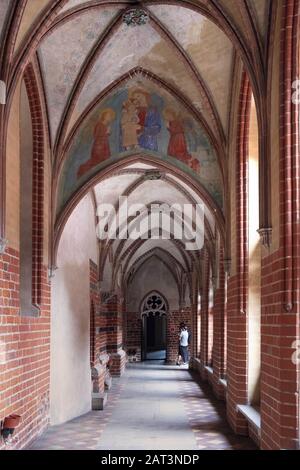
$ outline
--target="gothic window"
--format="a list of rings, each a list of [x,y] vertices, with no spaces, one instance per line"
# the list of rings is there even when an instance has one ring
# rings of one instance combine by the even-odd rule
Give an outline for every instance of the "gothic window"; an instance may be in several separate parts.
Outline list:
[[[144,301],[142,307],[142,315],[149,316],[159,316],[166,315],[167,312],[166,303],[165,301],[160,294],[156,293],[151,293]]]

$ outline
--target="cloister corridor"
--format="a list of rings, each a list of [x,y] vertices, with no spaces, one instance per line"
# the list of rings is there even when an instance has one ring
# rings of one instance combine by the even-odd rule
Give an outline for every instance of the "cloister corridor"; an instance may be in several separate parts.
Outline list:
[[[138,450],[241,450],[272,451],[300,449],[300,5],[300,0],[0,0],[0,461],[16,454],[41,455],[33,450],[75,449],[122,452]],[[96,460],[99,452],[87,452]]]
[[[31,450],[151,450],[251,450],[258,448],[248,437],[236,436],[230,429],[226,421],[224,404],[220,403],[212,394],[208,386],[200,385],[195,374],[190,373],[187,366],[166,366],[163,361],[149,361],[142,363],[129,365],[124,376],[114,383],[109,402],[104,411],[94,411],[59,426],[50,427],[47,432],[30,447]]]

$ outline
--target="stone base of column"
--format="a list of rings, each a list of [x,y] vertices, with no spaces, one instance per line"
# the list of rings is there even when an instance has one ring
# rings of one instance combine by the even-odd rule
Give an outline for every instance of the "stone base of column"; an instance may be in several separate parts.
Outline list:
[[[124,350],[120,350],[119,352],[113,353],[110,354],[109,369],[110,373],[112,377],[118,377],[122,376],[125,371],[126,364],[127,360],[127,356]]]
[[[227,402],[227,417],[229,424],[235,433],[239,435],[247,436],[249,435],[248,428],[248,423],[246,419],[238,409],[236,404],[232,402],[229,395]]]
[[[190,367],[193,371],[194,370],[199,373],[201,380],[206,381],[204,382],[208,381],[208,372],[201,360],[197,358],[193,357],[192,356],[190,363]]]
[[[103,410],[106,404],[107,400],[107,394],[106,392],[104,393],[93,392],[92,395],[92,410]]]
[[[223,385],[219,382],[219,378],[217,377],[213,377],[213,390],[215,395],[218,399],[222,401],[226,401],[226,390]]]
[[[100,404],[95,404],[95,408],[93,404],[102,400],[104,407],[106,401],[105,394],[105,382],[108,376],[110,377],[108,366],[109,358],[108,354],[103,354],[98,356],[98,359],[96,363],[94,363],[91,369],[92,391],[92,409],[103,409],[103,408],[99,408]]]

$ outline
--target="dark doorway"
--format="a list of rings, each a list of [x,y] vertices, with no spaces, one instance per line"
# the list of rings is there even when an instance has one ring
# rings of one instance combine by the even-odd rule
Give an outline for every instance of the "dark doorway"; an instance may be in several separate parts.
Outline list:
[[[143,357],[144,360],[166,360],[166,315],[160,316],[150,315],[144,317],[143,324],[144,341],[143,348],[144,352]]]

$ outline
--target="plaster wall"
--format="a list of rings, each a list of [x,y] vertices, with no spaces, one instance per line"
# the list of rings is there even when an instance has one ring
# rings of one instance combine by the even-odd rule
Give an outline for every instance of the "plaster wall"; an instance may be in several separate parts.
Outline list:
[[[174,278],[167,267],[155,257],[153,257],[143,264],[134,277],[132,283],[128,286],[127,309],[130,312],[139,312],[141,302],[146,295],[152,291],[157,291],[164,295],[168,302],[170,310],[177,310],[179,306],[179,302],[178,289]]]
[[[57,270],[51,284],[51,348],[50,405],[50,418],[53,425],[62,423],[91,410],[90,342],[90,282],[89,259],[97,263],[97,251],[94,210],[90,196],[88,194],[74,210],[65,227],[59,245],[57,261]]]

